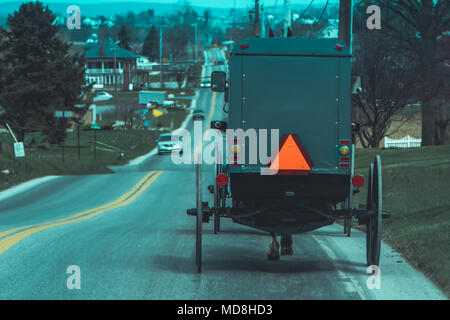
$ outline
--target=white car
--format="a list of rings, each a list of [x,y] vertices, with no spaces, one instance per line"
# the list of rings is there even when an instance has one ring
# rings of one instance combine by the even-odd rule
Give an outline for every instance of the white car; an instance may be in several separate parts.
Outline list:
[[[207,88],[211,87],[211,82],[209,81],[204,81],[201,83],[201,87],[203,88]]]
[[[113,96],[110,94],[106,92],[98,92],[96,96],[93,100],[94,102],[103,101],[107,101],[113,99]]]
[[[158,150],[158,154],[167,153],[177,153],[181,154],[183,153],[182,142],[182,137],[180,136],[172,136],[172,134],[161,134],[158,139],[157,144]]]

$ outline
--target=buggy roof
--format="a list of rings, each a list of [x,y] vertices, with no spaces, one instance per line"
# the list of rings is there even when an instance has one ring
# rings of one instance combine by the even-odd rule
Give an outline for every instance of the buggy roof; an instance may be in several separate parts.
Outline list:
[[[233,55],[256,55],[279,56],[311,56],[346,57],[351,57],[350,50],[343,42],[336,39],[322,38],[324,39],[302,38],[287,38],[248,38],[240,41],[233,47],[232,52]],[[241,48],[241,44],[248,44],[248,48]],[[337,44],[344,48],[341,50],[337,50],[336,47]]]

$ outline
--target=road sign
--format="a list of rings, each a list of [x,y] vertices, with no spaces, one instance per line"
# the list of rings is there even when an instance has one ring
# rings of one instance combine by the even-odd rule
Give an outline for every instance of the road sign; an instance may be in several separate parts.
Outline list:
[[[153,113],[152,111],[154,117],[156,118],[161,116],[164,115],[164,112],[161,111],[157,109],[153,109]]]
[[[25,157],[25,152],[23,142],[16,142],[18,143],[14,143],[14,147],[15,155],[16,158],[23,157]]]
[[[309,156],[296,134],[287,134],[282,137],[280,142],[280,146],[278,154],[276,154],[274,161],[271,161],[269,168],[269,170],[278,170],[278,174],[300,174],[305,175],[310,173],[313,164]]]

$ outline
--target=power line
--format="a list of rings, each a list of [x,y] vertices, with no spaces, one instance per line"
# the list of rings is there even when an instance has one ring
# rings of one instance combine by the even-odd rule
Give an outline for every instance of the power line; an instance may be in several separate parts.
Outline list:
[[[322,18],[326,10],[329,3],[329,0],[327,0],[327,1],[323,10],[319,18],[318,22],[320,22],[320,21]]]
[[[310,8],[312,5],[314,1],[315,0],[311,0],[311,1],[308,6],[303,12],[299,18],[302,18],[305,14]]]

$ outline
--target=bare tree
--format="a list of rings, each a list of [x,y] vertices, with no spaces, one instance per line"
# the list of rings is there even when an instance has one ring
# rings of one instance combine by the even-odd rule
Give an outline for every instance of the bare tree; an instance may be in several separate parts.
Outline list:
[[[373,0],[381,7],[383,15],[382,22],[384,32],[395,41],[398,50],[404,52],[416,69],[417,81],[422,87],[415,92],[422,101],[422,145],[430,145],[443,143],[443,141],[436,141],[437,123],[445,123],[445,120],[438,118],[442,115],[436,105],[436,101],[440,101],[439,92],[442,92],[446,79],[442,77],[443,62],[449,59],[449,52],[440,40],[449,28],[449,10],[450,2],[446,0]]]
[[[367,31],[359,34],[355,45],[355,52],[354,73],[361,76],[362,80],[362,91],[352,96],[353,117],[356,122],[360,123],[361,129],[359,136],[361,143],[364,147],[368,147],[377,148],[391,126],[393,117],[397,115],[407,105],[414,102],[414,88],[410,85],[412,81],[409,66],[402,56],[395,55],[395,51],[389,50],[389,42],[380,31]],[[408,121],[407,117],[404,121]]]

